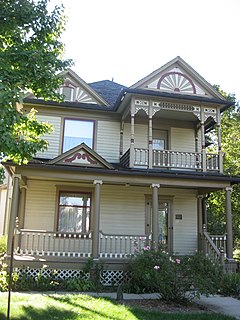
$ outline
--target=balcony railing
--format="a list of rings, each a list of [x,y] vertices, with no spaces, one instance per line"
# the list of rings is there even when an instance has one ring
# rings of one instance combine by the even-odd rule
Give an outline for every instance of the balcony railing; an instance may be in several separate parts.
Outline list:
[[[152,159],[152,166],[156,168],[168,168],[198,170],[202,171],[205,166],[208,171],[219,171],[219,156],[216,154],[206,154],[206,163],[204,167],[203,162],[203,157],[202,153],[198,152],[188,152],[164,150],[153,150]],[[149,167],[149,151],[146,149],[134,148],[134,166],[138,166]]]
[[[35,256],[67,257],[71,257],[75,258],[82,257],[91,257],[92,253],[92,234],[59,233],[41,230],[19,229],[16,234],[15,247],[15,254]],[[105,258],[126,258],[138,252],[146,246],[151,236],[141,235],[129,235],[107,234],[100,231],[99,238],[99,256]]]

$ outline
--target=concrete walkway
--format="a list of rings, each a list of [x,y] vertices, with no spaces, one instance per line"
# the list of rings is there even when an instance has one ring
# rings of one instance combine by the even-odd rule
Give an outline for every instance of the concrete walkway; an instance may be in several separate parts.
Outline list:
[[[229,297],[225,297],[216,295],[212,296],[208,296],[210,297],[202,296],[201,296],[200,300],[196,300],[195,302],[205,306],[210,310],[215,312],[224,314],[230,316],[237,318],[235,319],[240,319],[240,300]]]

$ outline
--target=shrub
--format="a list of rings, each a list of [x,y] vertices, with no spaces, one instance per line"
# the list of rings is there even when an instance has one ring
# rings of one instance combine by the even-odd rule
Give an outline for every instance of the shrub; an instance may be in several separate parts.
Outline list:
[[[239,298],[240,296],[240,273],[225,273],[223,276],[220,291],[220,293],[226,296],[233,296]]]
[[[189,300],[201,294],[205,294],[216,293],[218,290],[223,271],[219,266],[213,265],[211,261],[202,254],[197,254],[191,257],[173,258],[166,253],[161,251],[144,250],[131,259],[130,264],[130,268],[131,276],[129,281],[125,287],[129,292],[142,293],[158,292],[162,300],[177,301]]]
[[[6,236],[2,235],[0,237],[0,259],[6,252]]]

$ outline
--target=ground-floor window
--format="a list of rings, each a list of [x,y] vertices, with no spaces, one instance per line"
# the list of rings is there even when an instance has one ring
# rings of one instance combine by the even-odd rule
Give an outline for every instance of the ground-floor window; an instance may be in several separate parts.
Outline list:
[[[59,194],[58,212],[57,231],[63,233],[63,232],[86,233],[90,233],[91,205],[91,193],[78,192],[74,192],[60,191]]]

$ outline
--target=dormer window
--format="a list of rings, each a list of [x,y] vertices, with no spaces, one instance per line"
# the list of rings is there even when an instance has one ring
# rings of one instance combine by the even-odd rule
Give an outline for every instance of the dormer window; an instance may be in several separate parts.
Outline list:
[[[95,122],[92,120],[67,119],[66,119],[65,119],[64,123],[63,144],[63,152],[64,152],[82,143],[84,143],[91,148],[93,148],[94,126]]]

